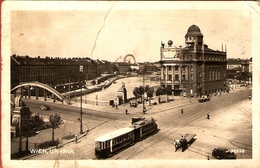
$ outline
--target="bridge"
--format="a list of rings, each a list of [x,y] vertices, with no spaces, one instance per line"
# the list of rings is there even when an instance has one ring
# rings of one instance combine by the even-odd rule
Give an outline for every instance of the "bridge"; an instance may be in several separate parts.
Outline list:
[[[21,84],[17,86],[12,89],[11,88],[11,93],[14,93],[15,96],[20,88],[21,90],[20,92],[21,96],[28,96],[28,98],[31,98],[31,93],[34,88],[35,90],[35,95],[37,100],[40,95],[40,91],[41,87],[43,89],[43,93],[44,99],[46,102],[48,95],[47,93],[50,92],[52,95],[53,102],[55,102],[56,99],[60,100],[62,103],[65,102],[68,104],[70,104],[69,103],[65,97],[59,92],[53,88],[46,84],[42,83],[35,81],[37,82],[31,82],[21,83]],[[24,95],[24,88],[26,89],[25,91],[27,91],[27,95]]]

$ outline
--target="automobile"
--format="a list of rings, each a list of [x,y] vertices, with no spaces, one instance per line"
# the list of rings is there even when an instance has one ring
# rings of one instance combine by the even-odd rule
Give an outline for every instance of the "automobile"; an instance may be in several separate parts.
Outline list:
[[[137,103],[135,102],[130,102],[130,107],[137,107]]]
[[[40,106],[40,110],[45,111],[50,110],[50,107],[48,105],[44,104]]]
[[[210,97],[207,95],[202,95],[198,100],[199,102],[203,102],[210,101]]]
[[[212,152],[212,156],[213,156],[218,159],[236,159],[237,157],[237,156],[234,152],[230,152],[227,148],[214,148]]]

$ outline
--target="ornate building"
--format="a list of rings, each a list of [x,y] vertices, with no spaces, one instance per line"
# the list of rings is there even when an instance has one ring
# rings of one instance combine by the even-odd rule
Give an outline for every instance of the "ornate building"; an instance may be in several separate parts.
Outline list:
[[[185,36],[185,47],[180,46],[176,47],[170,39],[166,45],[162,41],[160,51],[161,58],[160,62],[162,66],[161,71],[161,86],[166,87],[170,87],[172,90],[172,94],[176,95],[193,96],[200,96],[203,94],[210,94],[225,91],[226,87],[226,76],[227,56],[227,52],[223,50],[223,46],[221,51],[211,49],[204,43],[202,34],[199,27],[195,25],[189,27],[187,32]]]

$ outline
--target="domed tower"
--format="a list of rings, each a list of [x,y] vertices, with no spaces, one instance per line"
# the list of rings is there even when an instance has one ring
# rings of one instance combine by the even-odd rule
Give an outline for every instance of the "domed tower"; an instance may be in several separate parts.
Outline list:
[[[186,35],[185,36],[185,40],[186,46],[188,46],[194,44],[203,45],[203,35],[200,30],[200,29],[197,25],[193,25],[189,27]]]

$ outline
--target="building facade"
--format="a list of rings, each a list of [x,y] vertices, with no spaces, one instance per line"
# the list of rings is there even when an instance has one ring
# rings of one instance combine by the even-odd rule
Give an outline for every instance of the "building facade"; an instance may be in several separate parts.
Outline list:
[[[211,49],[204,43],[202,34],[199,27],[195,25],[189,27],[187,32],[185,36],[185,47],[180,46],[176,47],[170,39],[165,45],[162,41],[160,51],[161,60],[160,58],[161,68],[161,87],[170,87],[172,90],[172,94],[177,96],[181,95],[186,96],[200,96],[204,94],[208,94],[207,95],[219,92],[225,91],[226,87],[226,77],[227,55],[227,51],[219,51]]]
[[[89,58],[57,58],[59,57],[53,58],[49,57],[43,58],[38,57],[34,58],[27,56],[23,56],[11,55],[11,88],[13,88],[21,83],[26,82],[36,81],[47,84],[55,88],[55,85],[62,84],[70,82],[77,82],[81,81],[81,77],[79,72],[81,66],[83,69],[82,75],[84,80],[90,80],[95,78],[99,76],[103,73],[108,73],[111,71],[110,62],[95,61]]]

